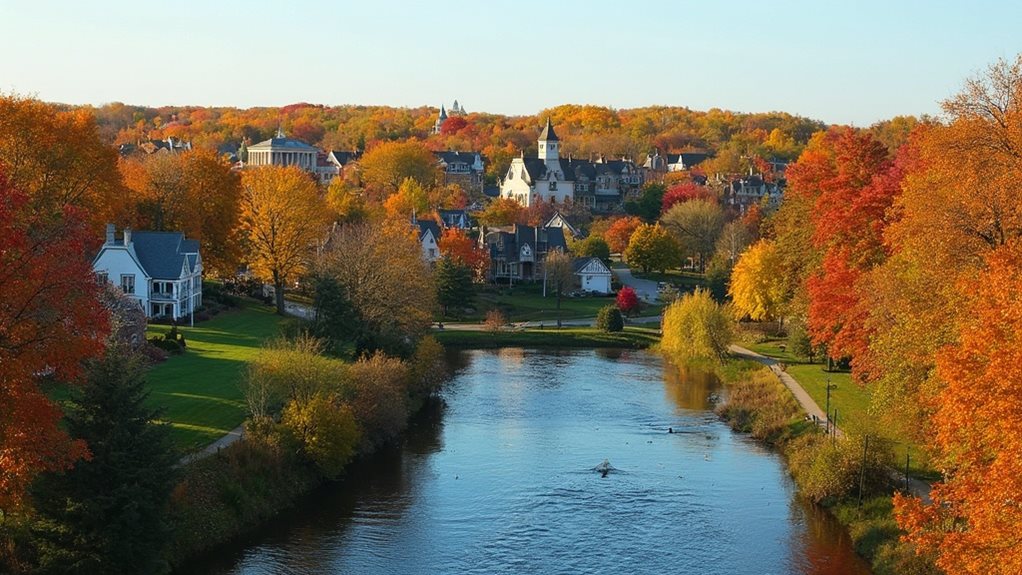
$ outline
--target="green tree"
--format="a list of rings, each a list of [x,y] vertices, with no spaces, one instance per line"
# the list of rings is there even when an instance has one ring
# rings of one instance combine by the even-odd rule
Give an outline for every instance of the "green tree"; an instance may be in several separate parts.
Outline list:
[[[600,309],[596,319],[596,327],[605,332],[618,332],[623,331],[624,325],[623,317],[619,308],[615,305],[611,304]]]
[[[624,254],[625,259],[631,266],[639,266],[645,274],[656,269],[662,273],[678,263],[680,256],[680,249],[676,240],[662,227],[658,224],[642,224],[632,235]]]
[[[547,254],[544,264],[545,281],[550,285],[556,294],[557,324],[558,329],[562,326],[561,315],[561,301],[564,291],[574,286],[575,278],[574,268],[572,258],[567,254],[559,250],[553,250]]]
[[[724,308],[715,302],[708,291],[704,289],[697,289],[692,293],[685,294],[668,307],[664,314],[661,345],[661,350],[673,361],[683,363],[693,360],[709,360],[722,362],[728,353],[728,348],[734,338],[734,329],[733,322]]]
[[[663,224],[679,242],[684,255],[694,256],[698,259],[701,271],[705,271],[706,265],[715,248],[724,226],[724,213],[715,201],[698,199],[674,205],[662,217]]]
[[[85,440],[92,454],[91,459],[80,461],[67,473],[53,473],[42,476],[34,487],[33,495],[39,519],[37,540],[40,550],[39,559],[42,572],[105,573],[160,573],[168,570],[162,555],[169,529],[165,521],[165,510],[174,481],[176,457],[171,447],[168,426],[155,423],[159,414],[147,407],[142,361],[115,347],[89,367],[86,383],[73,398],[66,419],[71,436]]]
[[[463,307],[473,299],[473,273],[470,268],[447,257],[443,257],[438,260],[434,269],[434,278],[439,302],[444,316],[450,315],[451,308]]]
[[[311,280],[314,292],[313,304],[315,312],[315,316],[312,322],[312,332],[318,337],[328,340],[335,345],[343,344],[357,340],[358,331],[361,327],[357,311],[350,299],[344,286],[336,278],[326,274],[316,273]]]
[[[577,257],[596,257],[606,262],[610,262],[610,248],[606,241],[601,237],[593,235],[579,241],[573,242],[570,247],[572,254]]]
[[[642,218],[645,222],[650,223],[657,221],[660,217],[663,199],[666,190],[663,184],[652,183],[645,186],[640,197],[636,200],[630,200],[625,202],[623,207],[627,214]]]

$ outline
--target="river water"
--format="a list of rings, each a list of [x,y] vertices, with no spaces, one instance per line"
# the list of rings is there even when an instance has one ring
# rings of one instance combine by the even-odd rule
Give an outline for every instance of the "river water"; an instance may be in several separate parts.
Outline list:
[[[618,350],[544,351],[508,349],[461,352],[454,358],[458,371],[439,402],[416,420],[403,442],[356,466],[347,479],[315,491],[295,509],[255,535],[186,567],[188,574],[441,574],[562,573],[795,574],[858,575],[870,572],[854,554],[848,538],[829,516],[799,499],[778,455],[731,431],[712,412],[712,399],[723,391],[711,376],[678,370],[650,353]],[[592,469],[606,460],[614,468],[605,477]]]

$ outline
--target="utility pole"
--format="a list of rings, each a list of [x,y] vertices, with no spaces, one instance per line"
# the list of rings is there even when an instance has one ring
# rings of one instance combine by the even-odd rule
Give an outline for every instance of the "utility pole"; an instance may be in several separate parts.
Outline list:
[[[826,425],[825,430],[829,435],[830,431],[831,422],[830,403],[830,396],[832,387],[829,376],[826,383],[826,419],[825,423]]]
[[[869,436],[867,433],[864,438],[864,442],[862,462],[860,472],[858,507],[861,508],[864,488],[864,479],[868,446],[869,442]]]

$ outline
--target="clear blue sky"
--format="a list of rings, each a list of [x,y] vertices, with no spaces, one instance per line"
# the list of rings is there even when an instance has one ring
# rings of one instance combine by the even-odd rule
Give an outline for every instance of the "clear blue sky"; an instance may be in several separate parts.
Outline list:
[[[1022,48],[1022,2],[872,1],[642,1],[391,1],[330,2],[325,0],[273,1],[81,1],[14,0],[0,3],[0,91],[34,95],[49,101],[98,104],[115,101],[149,105],[277,106],[302,101],[325,104],[440,105],[456,98],[472,111],[527,115],[561,103],[588,103],[624,108],[656,104],[685,106],[700,110],[716,107],[749,112],[781,110],[836,123],[863,125],[899,114],[938,113],[938,102],[957,92],[964,80],[1000,57],[1013,58]]]

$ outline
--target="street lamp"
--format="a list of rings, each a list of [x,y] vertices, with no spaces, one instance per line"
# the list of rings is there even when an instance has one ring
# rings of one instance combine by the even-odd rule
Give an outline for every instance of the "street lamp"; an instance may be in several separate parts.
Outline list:
[[[830,402],[831,390],[837,388],[837,384],[831,384],[829,376],[828,376],[826,387],[826,431],[830,434],[831,426],[831,421]]]

